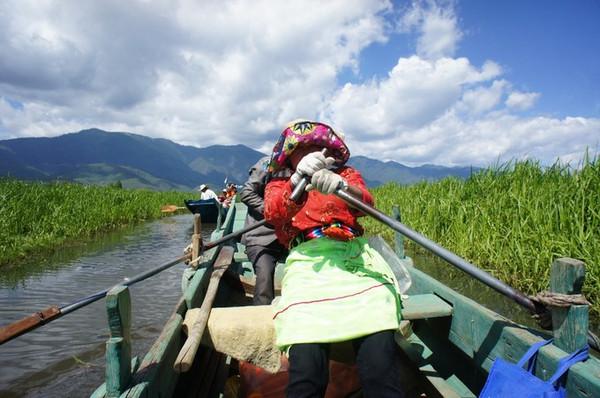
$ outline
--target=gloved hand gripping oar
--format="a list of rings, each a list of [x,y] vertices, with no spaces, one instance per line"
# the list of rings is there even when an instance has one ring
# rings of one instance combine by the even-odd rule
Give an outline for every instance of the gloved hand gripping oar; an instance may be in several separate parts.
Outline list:
[[[293,202],[298,202],[300,198],[304,193],[307,186],[310,182],[311,177],[305,175],[302,178],[294,188],[290,196],[290,200],[295,201]],[[320,153],[324,155],[322,156],[326,156],[327,150],[327,148],[323,148]]]
[[[73,303],[60,307],[54,305],[1,328],[0,329],[0,345],[50,322],[78,309],[88,305],[106,296],[112,287],[103,290],[81,299]],[[191,254],[187,254],[183,256],[133,277],[122,283],[125,286],[129,286],[146,279],[174,265],[184,261],[190,259]],[[213,248],[233,238],[237,237],[266,223],[263,219],[262,221],[224,236],[214,241],[208,243],[202,246],[203,251]]]

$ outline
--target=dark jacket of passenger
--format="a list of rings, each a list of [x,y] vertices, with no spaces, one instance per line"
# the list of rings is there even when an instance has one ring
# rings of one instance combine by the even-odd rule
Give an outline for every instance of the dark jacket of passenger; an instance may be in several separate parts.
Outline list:
[[[254,165],[249,169],[249,177],[241,189],[239,193],[241,201],[248,207],[247,216],[245,222],[245,227],[255,224],[264,219],[263,213],[264,211],[264,191],[267,181],[268,172],[267,167],[270,159],[268,156],[262,158]],[[263,225],[252,230],[246,233],[242,236],[241,243],[247,246],[251,246],[255,245],[266,246],[277,240],[273,227],[269,225]]]

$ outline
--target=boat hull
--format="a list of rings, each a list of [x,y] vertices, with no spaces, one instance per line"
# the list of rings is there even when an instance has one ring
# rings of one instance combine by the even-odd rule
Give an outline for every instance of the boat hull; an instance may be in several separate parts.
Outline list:
[[[464,296],[411,265],[411,260],[402,253],[389,250],[381,253],[389,261],[399,261],[407,267],[413,282],[404,301],[403,315],[411,324],[396,341],[404,356],[423,384],[415,387],[413,391],[428,397],[476,397],[481,390],[491,367],[497,357],[515,363],[534,342],[550,337],[548,333],[518,324]],[[201,347],[190,373],[177,374],[173,369],[174,360],[185,341],[182,331],[182,323],[188,309],[200,307],[212,272],[210,264],[218,256],[218,247],[204,254],[208,261],[189,274],[184,274],[184,296],[161,334],[140,365],[135,367],[125,392],[127,397],[218,396],[225,390],[225,382],[236,370],[235,360],[207,347]],[[214,307],[238,306],[250,303],[253,284],[253,268],[239,243],[230,243],[238,246],[231,265],[221,282]],[[577,364],[569,371],[566,381],[568,396],[585,398],[600,396],[600,361],[591,356],[586,362]],[[568,353],[551,344],[539,352],[535,374],[544,380],[553,373],[559,360]],[[245,206],[238,203],[231,207],[219,234],[224,234],[243,228],[246,212]],[[107,396],[104,385],[95,392],[94,397]],[[276,290],[280,289],[281,266],[276,272]]]
[[[224,218],[226,211],[219,202],[215,199],[208,199],[204,200],[184,200],[185,205],[191,213],[196,214],[200,214],[203,223],[217,223],[220,216]]]

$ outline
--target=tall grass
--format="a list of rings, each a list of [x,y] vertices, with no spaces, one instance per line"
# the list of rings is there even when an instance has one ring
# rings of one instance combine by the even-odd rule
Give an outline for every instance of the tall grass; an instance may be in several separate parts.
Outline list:
[[[585,161],[577,171],[559,164],[547,168],[534,161],[518,161],[484,170],[463,181],[452,177],[433,183],[425,182],[410,186],[385,185],[374,190],[377,208],[389,214],[394,203],[400,207],[403,220],[407,225],[452,251],[487,270],[503,281],[529,294],[548,289],[550,265],[555,258],[570,257],[585,261],[587,268],[584,292],[593,305],[591,310],[600,316],[600,158]],[[364,220],[368,234],[381,234],[391,240],[393,231],[374,220]]]
[[[10,179],[0,179],[0,265],[7,263],[44,250],[54,248],[68,241],[89,238],[100,232],[137,222],[161,217],[160,206],[170,203],[181,205],[184,198],[189,198],[191,194],[182,192],[156,192],[144,190],[126,190],[113,187],[89,186],[72,183],[51,183],[27,182]]]

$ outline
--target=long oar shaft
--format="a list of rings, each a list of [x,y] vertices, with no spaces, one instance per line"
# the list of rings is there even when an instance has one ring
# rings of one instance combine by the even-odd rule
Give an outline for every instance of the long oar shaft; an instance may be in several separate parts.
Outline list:
[[[202,250],[207,250],[215,247],[222,243],[226,242],[231,239],[242,235],[245,233],[257,228],[266,224],[266,220],[264,219],[260,221],[247,227],[241,229],[210,242],[202,246]]]
[[[188,259],[191,254],[187,254],[145,272],[137,275],[124,281],[124,282],[119,285],[129,286],[146,279],[162,271]],[[106,296],[112,287],[98,292],[71,304],[65,306],[61,308],[62,315],[69,313],[88,305]]]
[[[106,296],[110,288],[100,291],[62,307],[52,306],[42,311],[33,314],[6,326],[0,328],[0,345],[63,316],[78,309],[88,305]],[[150,270],[135,276],[122,283],[122,285],[129,286],[146,279],[162,271],[190,258],[191,254],[187,254],[174,260],[170,261]],[[239,236],[254,229],[266,224],[266,220],[262,220],[257,223],[224,236],[203,246],[203,250],[207,250],[215,247],[222,243]]]
[[[534,302],[521,292],[513,288],[460,257],[394,219],[390,217],[371,206],[370,206],[341,189],[338,189],[335,193],[336,195],[351,205],[406,236],[410,239],[444,259],[453,265],[479,280],[490,287],[513,300],[533,313],[538,313],[541,309]],[[308,177],[302,178],[294,189],[290,197],[291,200],[297,201],[303,193],[309,181]]]
[[[218,290],[220,279],[232,262],[234,250],[232,246],[224,246],[221,250],[213,265],[213,269],[207,289],[200,310],[200,314],[188,332],[188,336],[175,361],[174,365],[174,370],[178,372],[188,372],[193,363],[203,335],[207,325],[209,316]]]
[[[342,189],[339,189],[334,193],[349,204],[399,232],[423,247],[427,249],[488,286],[511,299],[532,313],[537,314],[542,313],[545,309],[542,305],[538,305],[521,292],[513,288],[455,254],[446,249],[396,220],[351,195]],[[598,341],[598,337],[588,331],[588,344],[595,350],[600,351],[600,345]]]
[[[537,306],[534,302],[521,292],[513,288],[455,254],[446,249],[396,220],[351,195],[342,189],[339,189],[334,193],[349,204],[404,235],[418,244],[444,259],[450,263],[493,289],[510,298],[533,313],[538,313],[542,308]]]
[[[80,299],[75,302],[62,307],[52,306],[44,310],[35,313],[20,320],[1,328],[0,329],[0,345],[28,332],[33,330],[78,309],[86,306],[106,296],[111,288],[94,293],[84,298]],[[122,284],[128,286],[148,278],[172,266],[188,259],[191,255],[187,254],[127,280]]]

